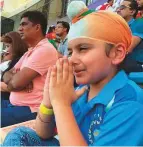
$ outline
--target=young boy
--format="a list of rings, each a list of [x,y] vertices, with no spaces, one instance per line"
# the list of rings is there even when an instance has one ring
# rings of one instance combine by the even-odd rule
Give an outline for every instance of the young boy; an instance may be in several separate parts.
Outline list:
[[[48,139],[49,139],[55,135],[55,131],[54,116],[59,137],[59,144],[65,146],[84,146],[91,145],[95,146],[104,145],[108,146],[133,145],[143,145],[143,90],[138,87],[134,82],[130,81],[124,71],[120,70],[119,67],[120,63],[123,62],[131,42],[131,32],[125,21],[118,15],[111,12],[101,11],[93,13],[87,15],[83,18],[72,24],[68,37],[69,41],[69,49],[70,61],[67,58],[59,59],[55,66],[50,68],[47,78],[51,82],[46,82],[43,101],[40,107],[39,113],[36,122],[36,132],[41,138],[38,137],[35,132],[27,128],[19,128],[12,131],[6,138],[4,145],[13,145],[13,140],[17,138],[17,145],[25,145],[30,146],[35,145],[59,145],[56,139],[44,141],[42,139]],[[77,82],[77,83],[85,86],[80,86],[78,91],[74,92],[73,79],[73,71]]]

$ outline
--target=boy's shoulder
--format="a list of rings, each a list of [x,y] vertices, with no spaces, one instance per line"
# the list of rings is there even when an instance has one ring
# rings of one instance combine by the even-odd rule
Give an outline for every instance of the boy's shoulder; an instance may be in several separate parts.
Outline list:
[[[116,91],[115,95],[116,97],[115,102],[119,102],[120,100],[120,102],[129,101],[135,101],[140,103],[143,104],[143,89],[139,87],[136,83],[130,80],[128,80],[127,84],[123,87],[117,91]]]

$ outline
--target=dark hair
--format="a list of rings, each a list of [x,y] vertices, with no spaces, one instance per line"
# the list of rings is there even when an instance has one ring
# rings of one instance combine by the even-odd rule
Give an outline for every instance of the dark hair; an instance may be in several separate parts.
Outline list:
[[[6,43],[11,43],[12,45],[12,60],[15,59],[22,57],[24,53],[28,50],[28,46],[21,38],[18,32],[10,32],[8,33],[4,36],[2,37],[1,42]]]
[[[123,0],[126,1],[130,2],[130,6],[129,4],[131,10],[135,10],[135,12],[133,16],[135,19],[138,12],[138,5],[136,0]]]
[[[120,71],[120,70],[125,70],[126,73],[130,73],[128,72],[128,64],[129,64],[129,61],[131,62],[131,60],[129,60],[129,57],[128,54],[126,56],[124,59],[120,64],[117,65],[117,71]],[[114,44],[106,43],[105,52],[108,58],[111,50],[114,47]],[[128,61],[129,60],[129,61]]]
[[[48,33],[52,33],[55,29],[55,26],[50,26],[48,30]]]
[[[58,21],[57,24],[60,24],[61,23],[63,27],[67,29],[67,34],[69,32],[70,26],[68,22],[62,21]]]
[[[27,18],[34,24],[40,24],[41,26],[42,32],[44,36],[45,36],[47,28],[47,20],[43,13],[39,11],[28,11],[24,13],[23,13],[21,17],[21,19],[25,17],[29,17]]]
[[[112,1],[114,0],[109,0],[107,1],[108,3]]]
[[[108,43],[107,42],[105,48],[105,52],[107,56],[108,58],[111,50],[114,46],[114,44]]]

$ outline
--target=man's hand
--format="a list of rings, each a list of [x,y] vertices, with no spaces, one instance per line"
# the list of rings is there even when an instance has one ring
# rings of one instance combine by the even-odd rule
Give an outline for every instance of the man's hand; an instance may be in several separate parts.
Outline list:
[[[11,91],[18,91],[25,90],[27,87],[28,85],[28,92],[31,92],[32,87],[33,89],[33,84],[31,84],[31,83],[35,77],[39,76],[39,73],[29,68],[25,67],[24,68],[19,71],[20,70],[17,70],[13,71],[13,75],[9,82],[8,83],[8,89]]]
[[[29,86],[26,86],[25,90],[27,90],[25,91],[29,93],[32,92],[33,88],[33,82],[31,81],[28,85]]]
[[[1,86],[0,90],[2,91],[0,92],[9,92],[9,90],[7,88],[7,84],[6,84],[3,82],[1,82],[0,86]]]
[[[3,77],[4,83],[8,84],[12,78],[19,70],[20,69],[16,69],[12,68],[12,69],[6,72]]]

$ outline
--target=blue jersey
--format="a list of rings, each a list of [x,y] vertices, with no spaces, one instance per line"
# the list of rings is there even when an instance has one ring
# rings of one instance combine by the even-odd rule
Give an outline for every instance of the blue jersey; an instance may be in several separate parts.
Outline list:
[[[124,71],[120,71],[110,82],[106,84],[99,94],[89,101],[87,101],[88,95],[88,91],[83,94],[78,100],[74,102],[72,106],[75,117],[78,125],[85,139],[89,145],[95,145],[93,146],[104,145],[106,146],[111,145],[115,146],[118,145],[143,145],[143,90],[139,87],[132,81],[130,81]]]

